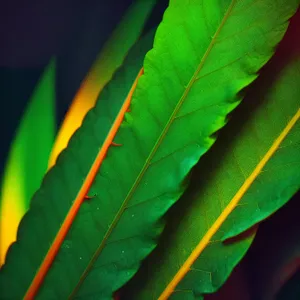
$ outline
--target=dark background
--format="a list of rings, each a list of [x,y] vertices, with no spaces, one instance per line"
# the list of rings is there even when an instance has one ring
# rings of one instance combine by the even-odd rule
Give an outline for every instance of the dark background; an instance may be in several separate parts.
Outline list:
[[[12,0],[0,3],[0,95],[1,99],[0,118],[1,137],[0,158],[0,175],[2,174],[9,147],[29,97],[40,75],[52,56],[56,55],[58,64],[57,71],[57,127],[61,123],[76,91],[103,46],[124,13],[133,0],[37,0]],[[245,293],[251,295],[251,299],[258,299],[259,292],[264,282],[264,269],[268,269],[270,253],[276,252],[277,243],[285,243],[289,233],[299,227],[299,193],[281,211],[277,213],[261,226],[258,236],[246,257],[222,290],[218,298],[235,300],[246,299]],[[291,36],[283,43],[282,48],[300,53],[300,20],[298,12],[293,22],[293,28]],[[145,28],[145,32],[160,22],[163,12],[167,5],[168,1],[159,0]]]

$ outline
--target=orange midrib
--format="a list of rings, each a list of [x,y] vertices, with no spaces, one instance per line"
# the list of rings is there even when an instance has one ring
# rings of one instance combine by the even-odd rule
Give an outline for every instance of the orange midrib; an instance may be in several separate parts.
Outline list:
[[[277,150],[290,131],[294,126],[300,117],[300,108],[296,113],[291,119],[275,141],[265,155],[258,164],[254,170],[241,187],[214,223],[209,229],[195,248],[191,254],[176,274],[172,279],[166,288],[159,297],[158,300],[165,300],[169,298],[173,292],[176,287],[185,276],[189,272],[191,267],[195,262],[206,247],[209,243],[214,234],[218,231],[221,226],[237,205],[267,163],[273,155]]]
[[[129,92],[127,97],[118,114],[94,162],[73,203],[51,246],[50,247],[42,263],[33,280],[24,297],[24,300],[30,300],[34,298],[38,291],[47,273],[67,234],[79,210],[81,205],[85,198],[92,184],[109,148],[123,120],[125,114],[128,109],[139,78],[143,73],[143,67],[139,72]]]
[[[99,255],[99,253],[103,250],[105,243],[112,231],[125,208],[128,201],[132,195],[136,187],[140,181],[143,175],[146,171],[150,161],[168,130],[176,114],[177,113],[195,81],[197,76],[202,68],[214,44],[219,33],[225,22],[225,21],[234,5],[236,0],[232,0],[232,2],[227,12],[210,44],[201,61],[198,67],[192,77],[190,81],[186,87],[184,92],[171,115],[167,123],[158,139],[155,144],[146,160],[144,165],[124,200],[116,216],[110,226],[104,237],[102,242],[92,258],[92,259],[88,266],[82,275],[79,282],[75,288],[72,293],[68,298],[69,300],[73,299],[80,286],[83,282],[89,271],[91,267],[94,263]]]

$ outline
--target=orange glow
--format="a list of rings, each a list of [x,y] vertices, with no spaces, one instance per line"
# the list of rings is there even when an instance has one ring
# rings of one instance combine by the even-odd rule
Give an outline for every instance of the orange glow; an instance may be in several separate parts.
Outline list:
[[[92,68],[82,83],[80,88],[75,97],[58,134],[56,141],[51,154],[48,167],[51,168],[55,163],[58,156],[62,150],[66,148],[69,141],[74,132],[80,127],[84,118],[87,113],[95,104],[99,95],[103,88],[110,80],[117,69],[122,65],[124,58],[141,34],[145,23],[157,0],[149,0],[147,1],[137,1],[130,7],[112,35],[105,45]]]
[[[22,177],[22,173],[16,161],[10,165],[10,169],[14,176],[9,176],[5,177],[4,182],[1,193],[2,199],[7,199],[11,201],[2,201],[1,211],[0,226],[0,234],[1,238],[0,249],[0,265],[4,264],[6,252],[8,248],[16,239],[18,226],[21,219],[24,214],[25,210],[24,203],[22,202],[13,201],[13,199],[22,199],[24,194],[23,189],[23,182],[19,182]]]
[[[107,80],[99,74],[96,77],[96,71],[92,70],[84,81],[75,97],[71,106],[65,118],[58,135],[50,157],[49,164],[50,169],[55,163],[58,156],[62,150],[66,148],[69,141],[74,132],[81,126],[84,117],[90,109],[94,107],[99,93],[102,89]]]

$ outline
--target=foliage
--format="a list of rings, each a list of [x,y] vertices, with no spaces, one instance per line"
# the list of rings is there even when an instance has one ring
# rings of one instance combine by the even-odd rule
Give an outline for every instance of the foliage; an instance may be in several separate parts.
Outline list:
[[[296,59],[285,65],[273,80],[268,81],[264,72],[259,76],[260,69],[269,61],[287,29],[290,19],[299,5],[299,0],[219,0],[205,1],[171,0],[158,27],[138,40],[129,52],[122,65],[102,91],[93,107],[47,174],[31,201],[29,210],[20,223],[16,242],[10,248],[0,272],[1,299],[111,299],[118,289],[120,299],[201,299],[207,294],[216,292],[224,283],[250,247],[257,232],[258,224],[280,209],[300,188],[299,168],[300,114],[299,104],[300,60]],[[132,38],[120,53],[122,58],[138,36],[154,3],[152,0],[140,16],[139,25],[131,29]],[[116,65],[108,73],[110,77],[120,62],[116,57]]]

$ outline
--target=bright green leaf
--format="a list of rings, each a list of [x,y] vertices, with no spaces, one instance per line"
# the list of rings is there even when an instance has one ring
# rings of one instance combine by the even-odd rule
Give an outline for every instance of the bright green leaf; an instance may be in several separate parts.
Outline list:
[[[39,188],[46,171],[50,152],[53,144],[55,133],[55,62],[51,61],[47,68],[44,72],[28,103],[25,113],[21,121],[14,140],[11,147],[2,182],[0,198],[0,265],[4,262],[6,251],[10,244],[16,240],[17,228],[22,217],[29,208],[29,204],[33,195]]]
[[[173,210],[168,220],[171,225],[163,237],[160,245],[144,268],[147,272],[147,277],[137,274],[136,280],[132,281],[130,286],[140,289],[131,289],[124,299],[165,299],[167,291],[171,299],[200,299],[205,294],[215,292],[229,276],[232,270],[245,254],[253,240],[253,234],[238,236],[273,213],[286,203],[300,187],[299,159],[300,155],[300,101],[300,58],[282,70],[275,82],[267,84],[267,77],[262,77],[257,81],[266,85],[262,90],[255,85],[238,112],[233,117],[215,145],[195,170],[192,181],[193,187]],[[260,171],[256,168],[263,162],[270,150],[274,151]],[[284,132],[285,138],[276,145]],[[248,182],[251,184],[241,193]],[[222,221],[222,215],[229,213]],[[255,173],[254,182],[250,180]],[[170,284],[175,284],[171,291]],[[229,242],[228,238],[236,238]]]

